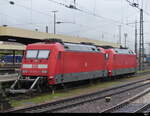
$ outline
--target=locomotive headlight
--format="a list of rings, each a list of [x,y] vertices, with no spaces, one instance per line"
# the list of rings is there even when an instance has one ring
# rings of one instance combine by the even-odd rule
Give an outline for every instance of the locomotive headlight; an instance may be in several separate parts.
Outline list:
[[[51,76],[48,78],[51,79],[55,77]]]
[[[46,64],[40,64],[39,63],[38,68],[48,68],[48,65]]]
[[[32,64],[24,64],[23,63],[22,68],[32,68]]]
[[[44,73],[48,73],[48,71],[47,70],[43,70],[40,72]]]

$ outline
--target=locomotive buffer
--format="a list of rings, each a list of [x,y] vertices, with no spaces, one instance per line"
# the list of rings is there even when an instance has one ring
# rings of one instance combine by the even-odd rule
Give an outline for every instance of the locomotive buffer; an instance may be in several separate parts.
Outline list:
[[[40,85],[41,81],[42,83],[43,77],[38,77],[35,79],[24,79],[20,76],[11,86],[9,90],[7,90],[9,94],[10,93],[14,94],[21,93],[30,93],[38,91],[41,91]]]

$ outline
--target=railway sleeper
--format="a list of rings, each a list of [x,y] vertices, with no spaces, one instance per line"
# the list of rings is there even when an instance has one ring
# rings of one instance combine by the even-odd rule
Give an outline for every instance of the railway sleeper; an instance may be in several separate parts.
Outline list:
[[[42,89],[45,85],[45,81],[46,83],[47,78],[43,77],[38,77],[34,79],[27,78],[23,79],[21,76],[11,85],[10,89],[7,90],[7,93],[10,94],[17,94],[17,93],[19,94],[24,93],[22,94],[28,93],[26,94],[30,93],[38,91],[36,92],[42,92]]]

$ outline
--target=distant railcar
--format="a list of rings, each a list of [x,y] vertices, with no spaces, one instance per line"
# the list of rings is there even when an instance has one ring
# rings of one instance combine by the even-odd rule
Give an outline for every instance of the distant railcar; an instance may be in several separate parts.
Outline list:
[[[145,60],[146,63],[150,63],[150,57],[146,57]]]
[[[10,55],[6,55],[2,57],[1,62],[10,63],[16,62],[17,63],[21,63],[22,61],[22,55],[14,55],[16,56]],[[14,58],[14,62],[13,60]]]

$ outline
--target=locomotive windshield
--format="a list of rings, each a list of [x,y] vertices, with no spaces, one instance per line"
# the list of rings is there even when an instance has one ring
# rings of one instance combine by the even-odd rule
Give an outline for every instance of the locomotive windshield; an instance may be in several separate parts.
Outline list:
[[[49,55],[50,51],[51,50],[27,50],[26,58],[40,59],[47,59]]]
[[[47,59],[49,55],[50,51],[48,50],[39,50],[37,58],[40,59]]]
[[[27,50],[26,58],[36,58],[38,53],[38,50]]]

